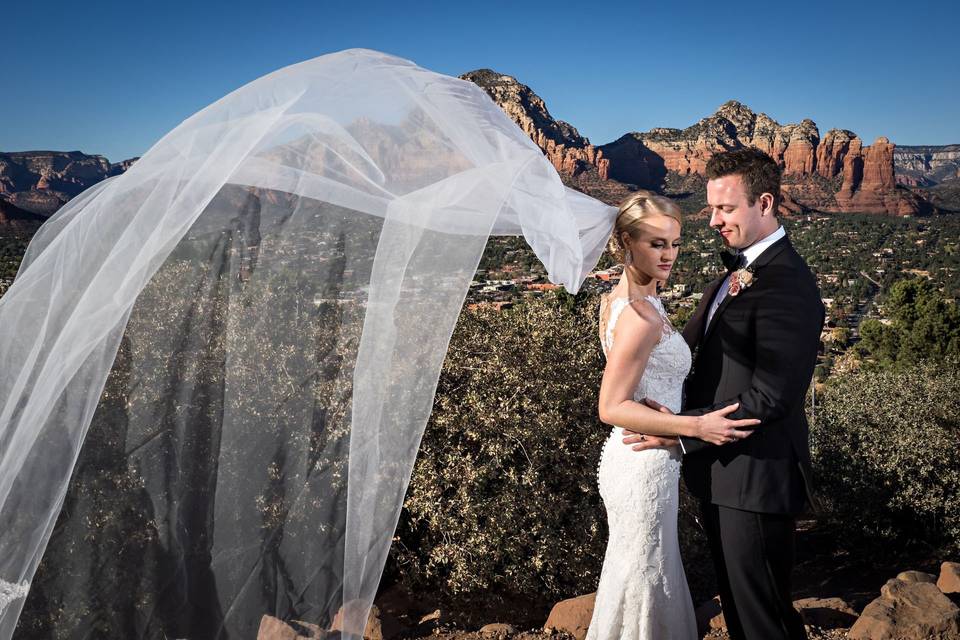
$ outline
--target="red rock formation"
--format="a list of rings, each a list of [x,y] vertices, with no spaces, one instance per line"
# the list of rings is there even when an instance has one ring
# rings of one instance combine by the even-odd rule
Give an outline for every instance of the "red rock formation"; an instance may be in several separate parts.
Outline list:
[[[611,160],[610,176],[646,186],[656,186],[667,171],[683,175],[704,174],[707,161],[716,153],[743,146],[754,146],[771,155],[784,169],[787,174],[810,175],[816,167],[816,150],[820,135],[813,120],[804,120],[799,124],[782,126],[764,114],[756,114],[739,102],[731,101],[721,106],[715,114],[686,129],[656,128],[646,133],[633,133],[600,148],[606,158]],[[644,170],[650,177],[645,180]]]
[[[598,149],[569,124],[552,118],[543,100],[528,87],[518,82],[515,78],[486,69],[480,69],[459,76],[480,86],[504,111],[544,152],[559,173],[573,176],[592,167],[597,170],[601,178],[607,179],[609,163]]]
[[[859,138],[850,131],[838,129],[831,129],[826,134],[817,149],[817,158],[816,162],[817,174],[826,178],[831,178],[839,174],[843,168],[844,158],[848,152],[852,141],[856,139],[856,145],[860,144]]]
[[[887,190],[895,188],[894,167],[893,163],[894,145],[885,137],[879,137],[873,144],[865,150],[864,173],[862,188],[868,188],[876,190]]]
[[[599,148],[611,163],[608,174],[611,178],[654,188],[659,186],[668,171],[683,175],[704,174],[707,161],[717,152],[747,146],[758,148],[769,154],[782,167],[784,175],[784,210],[796,213],[809,209],[828,212],[854,212],[914,215],[929,207],[918,195],[896,185],[894,174],[894,145],[883,137],[867,148],[856,135],[846,130],[830,130],[821,142],[816,124],[807,118],[798,124],[781,125],[764,114],[757,114],[735,100],[721,106],[716,113],[685,129],[656,128],[646,133],[632,133]],[[832,180],[842,175],[841,188],[835,193],[835,183],[824,183],[822,178]]]
[[[844,158],[842,186],[836,196],[836,210],[842,212],[887,213],[898,215],[915,215],[924,209],[924,203],[917,195],[903,188],[897,188],[894,172],[894,146],[886,137],[879,137],[872,146],[862,147],[858,137],[851,140],[848,151]]]

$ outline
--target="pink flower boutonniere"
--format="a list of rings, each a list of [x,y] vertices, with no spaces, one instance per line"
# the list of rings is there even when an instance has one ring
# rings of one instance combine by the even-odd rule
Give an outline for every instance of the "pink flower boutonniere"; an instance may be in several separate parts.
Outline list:
[[[750,268],[742,268],[733,272],[730,279],[728,294],[732,296],[738,295],[742,289],[746,289],[754,282],[755,278],[753,272],[748,269]]]

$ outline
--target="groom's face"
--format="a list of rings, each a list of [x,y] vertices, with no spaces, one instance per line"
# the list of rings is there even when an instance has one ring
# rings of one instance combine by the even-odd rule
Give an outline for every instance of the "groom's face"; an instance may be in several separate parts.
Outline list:
[[[720,234],[726,246],[736,249],[743,249],[753,244],[764,235],[764,220],[761,216],[762,211],[761,198],[757,199],[752,206],[749,202],[749,197],[740,175],[735,174],[707,180],[707,202],[711,212],[709,225]]]

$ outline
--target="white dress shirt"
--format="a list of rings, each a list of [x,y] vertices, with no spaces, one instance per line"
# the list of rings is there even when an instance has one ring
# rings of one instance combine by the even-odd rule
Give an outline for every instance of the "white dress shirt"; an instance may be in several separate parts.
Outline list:
[[[786,235],[783,226],[779,226],[775,231],[741,251],[745,256],[747,266],[757,259],[768,247],[778,240]],[[708,313],[707,322],[705,327],[708,327],[716,311],[726,296],[728,291],[731,272],[726,277],[716,293]]]

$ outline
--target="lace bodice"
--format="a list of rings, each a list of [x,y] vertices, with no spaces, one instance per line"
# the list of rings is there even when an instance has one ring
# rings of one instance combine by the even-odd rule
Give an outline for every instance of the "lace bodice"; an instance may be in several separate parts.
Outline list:
[[[680,333],[674,329],[670,322],[664,307],[659,297],[650,295],[640,298],[650,303],[657,311],[663,320],[662,336],[650,354],[644,373],[634,393],[634,400],[639,401],[647,397],[663,404],[676,413],[680,411],[682,398],[682,387],[691,365],[691,354],[688,346]],[[610,300],[606,308],[607,314],[606,324],[603,328],[602,346],[605,357],[609,354],[613,346],[615,324],[621,313],[633,300],[623,297]],[[601,324],[603,321],[604,309],[601,309]]]

